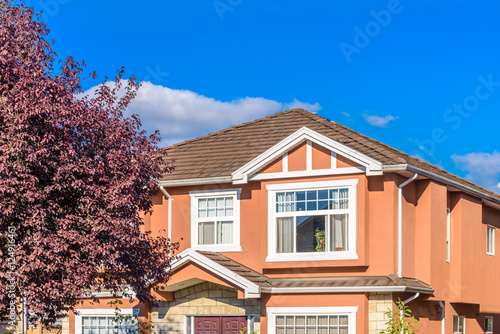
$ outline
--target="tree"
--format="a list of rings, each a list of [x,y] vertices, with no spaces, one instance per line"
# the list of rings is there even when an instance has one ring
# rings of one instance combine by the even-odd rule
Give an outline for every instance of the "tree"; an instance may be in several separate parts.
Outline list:
[[[379,334],[414,334],[418,332],[418,330],[415,330],[414,325],[418,323],[418,320],[414,318],[411,314],[411,310],[407,307],[403,301],[399,300],[397,301],[395,306],[396,310],[394,312],[390,309],[387,311],[385,313],[388,319],[386,325],[388,327]]]
[[[140,212],[149,212],[152,207],[150,195],[157,190],[157,179],[172,168],[158,151],[159,133],[148,136],[140,128],[141,124],[138,117],[125,118],[122,113],[133,98],[139,86],[134,79],[123,80],[123,69],[118,72],[114,85],[102,84],[94,97],[82,97],[81,78],[83,65],[70,58],[63,62],[60,71],[53,69],[56,55],[47,39],[48,30],[31,8],[11,0],[0,0],[0,292],[0,314],[7,314],[13,298],[25,298],[33,319],[40,319],[45,323],[53,322],[60,313],[74,308],[81,297],[93,291],[123,292],[128,285],[140,301],[149,300],[152,284],[166,282],[169,277],[169,266],[176,246],[162,235],[154,237],[143,229]]]

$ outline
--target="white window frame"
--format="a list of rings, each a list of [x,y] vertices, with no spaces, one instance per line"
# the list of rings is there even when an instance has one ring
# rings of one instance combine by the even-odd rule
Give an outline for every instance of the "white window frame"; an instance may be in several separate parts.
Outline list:
[[[109,309],[75,309],[78,314],[75,313],[75,334],[82,334],[82,317],[88,316],[91,317],[106,317],[115,316],[115,309],[107,308]],[[120,309],[120,315],[133,315],[135,310],[131,308],[129,309]]]
[[[486,228],[487,228],[486,233],[486,251],[487,255],[491,255],[494,256],[495,254],[495,227],[487,225]],[[491,235],[491,241],[490,238],[490,233]]]
[[[189,192],[191,199],[191,248],[198,250],[211,251],[234,252],[238,252],[242,251],[240,244],[240,200],[241,188],[237,188],[235,189],[207,190],[201,191],[193,191]],[[233,196],[233,244],[198,245],[198,199],[205,198],[228,197]]]
[[[265,262],[307,261],[342,260],[354,260],[359,258],[356,252],[356,227],[357,223],[356,214],[356,203],[357,199],[356,190],[358,179],[294,183],[276,184],[271,184],[266,186],[268,193],[268,255]],[[340,252],[322,252],[300,253],[276,253],[276,241],[277,237],[276,233],[276,193],[288,190],[300,191],[305,190],[313,190],[330,189],[333,188],[349,188],[348,231],[348,244],[349,250]],[[305,211],[303,212],[312,215],[325,215],[325,210],[319,210],[315,211]]]
[[[355,306],[347,306],[345,307],[268,307],[266,308],[268,323],[268,334],[276,334],[275,325],[276,327],[276,316],[282,316],[293,315],[297,316],[318,315],[348,315],[348,334],[356,334],[356,313],[359,307]]]
[[[494,323],[494,317],[492,316],[485,316],[484,323],[484,332],[487,333],[493,333]],[[488,331],[486,330],[487,320],[491,320],[491,331]]]
[[[467,333],[466,332],[466,317],[462,315],[453,315],[452,329],[453,329],[455,322],[455,320],[456,318],[459,323],[462,321],[463,321],[463,334]],[[459,332],[453,332],[456,333],[461,333]]]

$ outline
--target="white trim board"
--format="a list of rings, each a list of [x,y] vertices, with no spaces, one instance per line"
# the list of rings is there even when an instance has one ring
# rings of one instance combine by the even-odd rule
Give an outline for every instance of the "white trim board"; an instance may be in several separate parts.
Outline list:
[[[76,313],[75,314],[75,334],[82,334],[82,316],[115,316],[115,308],[108,308],[106,309],[75,309]],[[120,310],[120,315],[133,315],[134,308],[125,308]]]
[[[174,261],[171,267],[172,271],[191,261],[205,268],[216,276],[217,276],[231,283],[245,291],[245,298],[260,298],[260,287],[254,283],[230,270],[192,249],[188,249],[179,254],[179,260]]]
[[[344,307],[267,307],[266,310],[268,321],[268,334],[275,334],[276,318],[277,315],[348,315],[348,334],[356,334],[356,314],[358,310],[358,306],[346,306]]]
[[[368,156],[348,147],[306,127],[303,127],[278,143],[234,172],[232,174],[233,184],[243,184],[248,182],[249,177],[256,173],[268,164],[281,156],[285,153],[306,141],[307,145],[306,152],[310,151],[312,147],[308,143],[314,143],[324,147],[335,153],[343,156],[352,161],[357,163],[366,168],[366,175],[382,175],[382,164],[374,159]],[[307,153],[308,158],[311,154]]]

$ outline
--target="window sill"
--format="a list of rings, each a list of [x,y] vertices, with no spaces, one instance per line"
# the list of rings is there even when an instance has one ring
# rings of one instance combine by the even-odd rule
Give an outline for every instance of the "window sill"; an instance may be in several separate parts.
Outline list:
[[[192,247],[190,247],[194,250],[206,251],[219,252],[241,252],[242,250],[241,246],[239,245],[196,245]]]
[[[276,254],[268,255],[265,262],[281,262],[304,261],[318,261],[341,260],[358,260],[359,258],[357,254],[352,252],[344,252],[340,253],[304,253],[300,254],[296,253],[284,254]]]

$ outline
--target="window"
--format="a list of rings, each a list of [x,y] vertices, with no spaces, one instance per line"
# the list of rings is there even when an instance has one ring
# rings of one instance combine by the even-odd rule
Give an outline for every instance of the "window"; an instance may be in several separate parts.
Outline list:
[[[450,252],[451,242],[451,212],[449,208],[447,210],[447,227],[446,246],[446,262],[450,262],[450,256],[451,250]]]
[[[227,251],[241,251],[240,243],[239,222],[239,197],[241,189],[225,189],[227,190],[200,191],[190,192],[191,198],[191,247],[197,249]]]
[[[484,332],[487,333],[492,333],[493,331],[493,317],[491,316],[487,316],[485,317],[484,328]]]
[[[352,334],[356,333],[356,317],[357,307],[271,307],[267,308],[268,318],[268,334]]]
[[[112,334],[116,333],[121,334],[126,334],[131,332],[135,327],[131,322],[118,324],[115,320],[114,316],[83,316],[82,319],[82,334]]]
[[[275,185],[268,185],[269,201],[269,255],[266,261],[279,261],[335,259],[357,259],[355,241],[356,229],[356,188],[357,180],[346,180],[344,181],[332,181],[312,183],[299,183]]]
[[[455,315],[453,317],[453,333],[460,333],[465,334],[465,316]]]
[[[79,309],[77,314],[75,314],[75,334],[112,334],[116,333],[121,334],[127,334],[137,329],[137,324],[134,324],[130,321],[118,324],[114,321],[115,315],[115,309]],[[125,316],[129,316],[135,313],[139,309],[121,309],[121,315]]]
[[[487,226],[487,254],[490,255],[494,255],[495,253],[495,228],[490,226]]]

